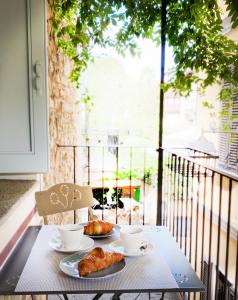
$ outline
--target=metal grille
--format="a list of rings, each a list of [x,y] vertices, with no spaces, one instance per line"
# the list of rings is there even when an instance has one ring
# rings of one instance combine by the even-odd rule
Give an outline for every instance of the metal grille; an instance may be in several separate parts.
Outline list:
[[[226,279],[224,274],[219,270],[218,273],[218,280],[217,291],[217,295],[216,299],[219,300],[224,300],[222,299],[231,300],[235,300],[235,297],[234,292],[232,288],[232,284]]]
[[[207,293],[202,293],[201,296],[201,300],[206,300],[210,299],[211,283],[210,285],[212,275],[211,273],[212,269],[212,264],[209,265],[206,261],[203,261],[202,264],[202,274],[201,278],[205,286],[207,291],[208,291],[208,295]],[[211,274],[211,275],[210,277],[209,274]]]

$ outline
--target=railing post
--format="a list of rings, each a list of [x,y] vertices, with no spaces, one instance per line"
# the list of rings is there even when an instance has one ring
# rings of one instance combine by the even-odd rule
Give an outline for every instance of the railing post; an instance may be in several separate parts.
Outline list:
[[[162,207],[163,201],[162,197],[163,191],[163,149],[161,148],[159,148],[158,153],[159,151],[158,166],[158,178],[157,195],[157,213],[156,224],[158,225],[162,225]]]
[[[75,185],[76,183],[76,146],[73,146],[73,154],[74,168],[73,179]],[[76,224],[76,219],[77,217],[76,210],[74,210],[74,224]]]
[[[116,178],[116,225],[118,222],[118,203],[119,199],[118,194],[118,181],[119,165],[119,148],[120,147],[116,146],[116,175],[117,173]]]
[[[164,104],[164,93],[163,89],[165,70],[165,56],[166,34],[166,20],[167,4],[167,0],[162,0],[161,13],[161,71],[160,90],[160,94],[159,117],[159,144],[158,171],[158,182],[157,205],[157,218],[156,222],[158,226],[162,224],[162,196],[163,190],[162,192],[163,182],[163,151],[162,147],[163,141],[163,126]]]

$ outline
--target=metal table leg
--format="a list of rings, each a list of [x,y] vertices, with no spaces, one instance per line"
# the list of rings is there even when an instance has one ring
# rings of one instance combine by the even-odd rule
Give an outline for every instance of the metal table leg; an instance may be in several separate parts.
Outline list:
[[[104,293],[100,293],[96,294],[96,296],[91,300],[96,300],[100,298],[103,294]]]
[[[64,300],[69,300],[67,294],[63,294],[63,296]]]
[[[120,300],[120,297],[121,293],[117,293],[113,295],[112,300]]]

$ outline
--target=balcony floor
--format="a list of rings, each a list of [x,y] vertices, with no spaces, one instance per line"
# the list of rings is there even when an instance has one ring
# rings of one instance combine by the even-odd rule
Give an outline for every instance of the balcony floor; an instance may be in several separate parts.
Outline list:
[[[161,298],[161,293],[151,293],[149,298],[149,293],[143,293],[137,294],[139,293],[135,293],[127,294],[129,293],[125,293],[120,296],[120,300],[160,300]],[[82,294],[84,295],[68,295],[69,300],[91,300],[96,296],[94,295],[88,295]],[[164,300],[182,300],[183,298],[177,293],[166,293],[164,297]],[[113,299],[113,294],[104,294],[103,296],[98,299],[102,300],[109,300]],[[57,296],[48,295],[48,300],[59,300],[64,298],[60,295],[60,298]]]

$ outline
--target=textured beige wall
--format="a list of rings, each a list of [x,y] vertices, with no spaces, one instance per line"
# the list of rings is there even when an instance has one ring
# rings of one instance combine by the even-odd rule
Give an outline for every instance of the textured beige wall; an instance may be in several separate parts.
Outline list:
[[[77,135],[76,124],[78,121],[78,109],[75,103],[75,90],[69,79],[71,63],[63,54],[61,50],[57,48],[53,28],[54,15],[53,0],[47,0],[47,20],[48,42],[48,81],[49,125],[49,139],[50,161],[50,169],[48,173],[43,175],[43,182],[42,189],[46,189],[54,184],[62,182],[73,182],[73,152],[71,148],[61,148],[56,145],[72,145],[77,144]],[[51,217],[49,221],[51,223],[66,223],[73,222],[73,214],[71,212],[63,214],[58,214]]]
[[[47,23],[48,37],[48,83],[49,119],[50,163],[50,169],[48,173],[43,176],[44,186],[45,188],[59,182],[73,182],[73,160],[72,149],[68,148],[58,148],[57,145],[72,145],[77,143],[76,125],[77,119],[77,106],[75,103],[75,90],[68,78],[70,73],[71,62],[63,55],[61,50],[57,48],[54,36],[53,27],[54,15],[53,4],[53,0],[48,0],[48,5],[47,9],[48,17]]]
[[[234,28],[236,29],[232,29],[227,35],[229,38],[237,42],[238,40],[238,28]]]

